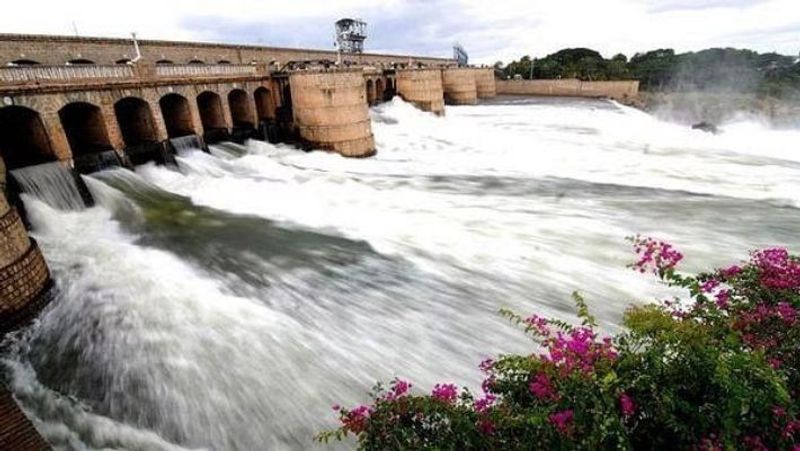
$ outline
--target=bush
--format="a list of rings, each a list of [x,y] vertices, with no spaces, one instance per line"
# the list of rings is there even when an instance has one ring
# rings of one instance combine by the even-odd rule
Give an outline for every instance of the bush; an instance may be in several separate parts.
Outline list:
[[[636,237],[630,239],[639,258],[631,267],[643,273],[654,273],[667,284],[687,289],[688,297],[629,309],[624,316],[625,331],[614,337],[601,337],[585,302],[579,295],[575,296],[580,326],[532,315],[526,319],[504,309],[501,314],[518,324],[541,345],[533,355],[505,355],[479,364],[485,376],[480,396],[451,384],[437,384],[429,394],[412,393],[411,384],[401,379],[375,387],[372,405],[348,409],[335,406],[342,427],[318,434],[317,439],[324,442],[354,434],[360,449],[704,449],[800,449],[800,422],[797,418],[800,381],[800,260],[783,249],[769,249],[753,252],[747,263],[693,276],[676,271],[682,255],[668,244],[648,238]]]

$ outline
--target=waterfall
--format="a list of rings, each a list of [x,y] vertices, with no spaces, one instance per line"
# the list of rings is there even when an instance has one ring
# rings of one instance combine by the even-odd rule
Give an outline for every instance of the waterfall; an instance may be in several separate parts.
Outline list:
[[[209,152],[213,155],[225,159],[237,158],[247,154],[247,149],[245,146],[232,142],[224,141],[209,146]]]
[[[53,207],[62,210],[81,210],[85,208],[85,203],[82,197],[72,170],[57,162],[43,164],[21,168],[10,171],[11,175],[19,185],[22,191],[35,197]]]
[[[109,151],[98,152],[80,156],[76,156],[73,160],[75,165],[75,169],[80,173],[87,174],[115,167],[119,167],[123,165],[119,155],[113,150],[107,150]]]
[[[196,149],[202,149],[202,143],[197,135],[189,135],[170,139],[171,144],[177,153],[187,150]]]

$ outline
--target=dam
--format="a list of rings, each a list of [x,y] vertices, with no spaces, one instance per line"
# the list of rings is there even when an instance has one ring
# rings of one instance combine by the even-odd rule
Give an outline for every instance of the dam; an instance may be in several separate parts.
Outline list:
[[[71,449],[313,449],[312,435],[335,422],[331,403],[362,404],[375,381],[403,377],[425,392],[439,381],[463,382],[479,391],[478,362],[496,353],[531,352],[530,342],[495,312],[503,307],[572,321],[570,292],[581,289],[604,330],[614,330],[625,307],[633,300],[668,296],[671,292],[630,272],[624,235],[660,230],[697,259],[697,267],[710,267],[746,253],[753,243],[798,246],[798,157],[789,150],[800,136],[796,130],[773,130],[752,122],[727,123],[718,137],[664,122],[608,99],[491,95],[507,91],[481,68],[455,68],[451,60],[363,54],[337,66],[335,53],[240,46],[139,41],[139,60],[131,40],[5,36],[2,40],[0,154],[7,168],[0,208],[3,281],[19,281],[3,294],[2,321],[15,326],[0,345],[0,370],[10,398],[20,405],[31,424],[53,447]],[[34,436],[28,436],[31,449],[44,449]]]

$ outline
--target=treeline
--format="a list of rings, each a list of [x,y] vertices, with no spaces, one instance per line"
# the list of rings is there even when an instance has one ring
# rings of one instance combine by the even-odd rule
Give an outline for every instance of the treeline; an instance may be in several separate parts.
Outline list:
[[[727,48],[714,48],[696,52],[676,53],[671,49],[660,49],[636,54],[630,59],[620,53],[607,60],[597,51],[584,48],[574,48],[559,51],[542,58],[523,57],[504,66],[500,61],[494,66],[508,78],[518,76],[527,79],[577,78],[583,80],[615,80],[640,79],[642,89],[653,91],[724,91],[751,92],[781,97],[800,96],[800,63],[796,57],[770,53],[760,54],[756,51]]]

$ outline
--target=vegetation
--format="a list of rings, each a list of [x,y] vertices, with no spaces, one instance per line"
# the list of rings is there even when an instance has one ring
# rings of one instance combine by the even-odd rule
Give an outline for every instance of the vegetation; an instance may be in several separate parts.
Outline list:
[[[676,269],[682,257],[671,245],[648,238],[635,237],[631,239],[639,260],[630,266],[641,273],[653,273],[667,284],[687,290],[688,297],[628,309],[623,320],[627,330],[614,337],[601,337],[584,300],[575,294],[580,326],[533,315],[525,318],[504,310],[502,314],[522,327],[541,346],[529,355],[506,355],[479,364],[485,376],[480,396],[446,382],[435,386],[430,394],[416,393],[409,382],[397,378],[387,386],[376,386],[372,404],[350,409],[334,406],[341,422],[340,428],[317,435],[320,442],[354,435],[360,449],[698,449],[709,450],[734,449],[800,449],[800,315],[800,259],[781,248],[756,251],[746,263],[695,275],[682,274]]]
[[[563,49],[538,60],[525,56],[502,67],[502,63],[496,65],[507,77],[538,78],[578,78],[584,80],[606,80],[639,79],[643,89],[655,91],[686,91],[701,90],[748,92],[784,97],[800,95],[800,64],[795,57],[769,53],[760,54],[753,51],[728,48],[717,48],[677,54],[671,49],[661,49],[636,54],[629,60],[622,53],[605,60],[597,51],[584,48]]]

